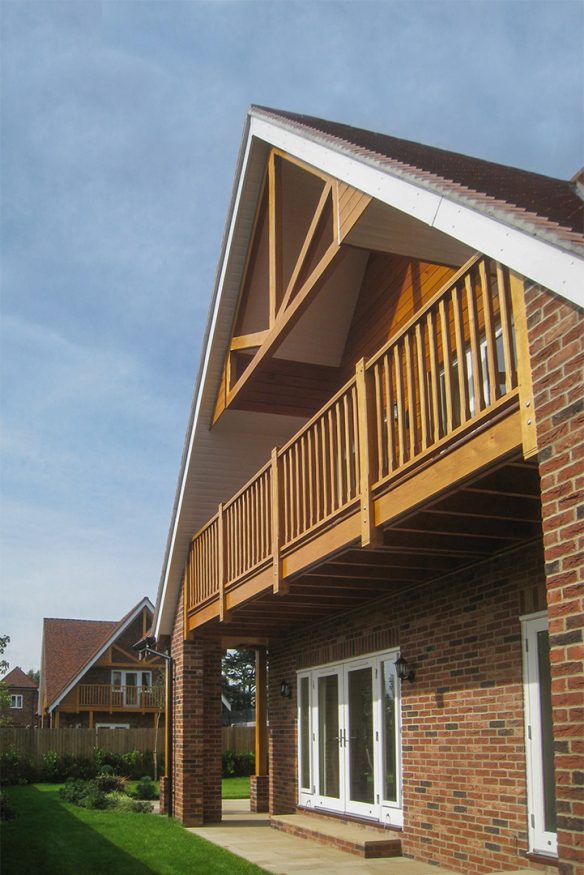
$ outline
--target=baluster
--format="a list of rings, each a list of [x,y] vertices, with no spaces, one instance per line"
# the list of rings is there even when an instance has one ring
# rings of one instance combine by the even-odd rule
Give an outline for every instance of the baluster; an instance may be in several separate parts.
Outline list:
[[[396,389],[397,417],[398,449],[398,466],[403,466],[405,457],[405,435],[404,420],[403,397],[402,374],[401,352],[397,343],[393,348],[394,358]]]
[[[497,262],[496,264],[497,278],[497,285],[499,301],[505,375],[505,390],[508,394],[517,384],[517,375],[515,361],[513,339],[513,331],[510,313],[510,305],[507,280],[508,280],[508,271]]]
[[[421,450],[425,450],[428,446],[427,396],[425,359],[424,340],[422,333],[422,327],[421,323],[417,323],[415,330],[418,374],[418,395],[420,404]]]
[[[437,353],[436,336],[433,311],[429,310],[427,316],[427,333],[429,346],[432,408],[432,414],[433,434],[434,442],[438,442],[440,438],[440,421],[441,417],[439,383],[439,377],[437,359]]]
[[[462,307],[462,301],[459,287],[455,286],[452,291],[452,302],[454,321],[455,333],[456,355],[458,366],[459,413],[460,419],[460,424],[465,424],[469,417],[468,380],[467,375],[466,352],[464,337],[464,333]]]
[[[395,463],[394,432],[394,399],[392,375],[390,372],[390,355],[388,351],[383,357],[385,394],[386,396],[386,407],[385,411],[387,440],[387,473],[388,475],[393,471]]]
[[[417,442],[417,412],[415,402],[412,355],[411,348],[411,339],[409,331],[404,337],[404,342],[406,366],[407,413],[406,420],[409,426],[409,459],[413,458],[415,454]]]
[[[485,259],[481,259],[479,263],[479,274],[481,283],[483,307],[485,327],[485,337],[487,357],[488,385],[488,403],[493,404],[496,399],[500,396],[497,361],[496,360],[496,340],[494,326],[492,303],[492,294],[490,284],[490,278]]]
[[[446,413],[445,433],[450,434],[453,429],[452,379],[452,368],[450,342],[450,332],[449,321],[446,302],[444,298],[439,303],[439,310],[441,333],[444,380],[445,409]]]
[[[480,344],[476,311],[475,295],[471,273],[472,272],[468,272],[465,277],[465,284],[467,296],[467,306],[469,325],[469,333],[471,354],[474,404],[470,404],[471,410],[471,415],[477,415],[484,407],[482,388],[482,372],[480,352]]]

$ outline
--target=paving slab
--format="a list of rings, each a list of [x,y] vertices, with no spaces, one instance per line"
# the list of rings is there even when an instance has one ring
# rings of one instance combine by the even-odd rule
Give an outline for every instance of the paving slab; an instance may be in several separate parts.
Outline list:
[[[251,814],[248,801],[242,800],[224,800],[222,823],[193,828],[189,831],[261,867],[273,875],[365,875],[446,875],[461,875],[451,870],[398,857],[375,859],[363,859],[307,839],[292,836],[270,827],[267,814]]]

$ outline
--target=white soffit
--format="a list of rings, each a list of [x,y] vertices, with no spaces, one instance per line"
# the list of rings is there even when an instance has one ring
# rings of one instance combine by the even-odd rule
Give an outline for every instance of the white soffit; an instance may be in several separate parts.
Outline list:
[[[348,155],[252,115],[249,135],[255,136],[316,167],[376,198],[457,239],[476,250],[500,261],[512,269],[581,306],[584,306],[584,260],[551,244],[503,223],[478,211],[455,202]]]

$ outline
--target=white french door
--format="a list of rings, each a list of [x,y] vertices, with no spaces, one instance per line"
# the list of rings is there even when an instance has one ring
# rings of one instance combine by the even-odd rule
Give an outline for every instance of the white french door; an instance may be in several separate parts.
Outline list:
[[[399,701],[394,652],[323,667],[298,674],[298,726],[299,802],[308,807],[369,817],[397,826],[402,826],[399,742]]]
[[[528,824],[530,851],[553,855],[557,855],[556,813],[555,808],[555,784],[553,750],[553,732],[551,702],[551,686],[548,627],[547,616],[539,616],[523,619],[525,714],[525,726],[528,796]]]

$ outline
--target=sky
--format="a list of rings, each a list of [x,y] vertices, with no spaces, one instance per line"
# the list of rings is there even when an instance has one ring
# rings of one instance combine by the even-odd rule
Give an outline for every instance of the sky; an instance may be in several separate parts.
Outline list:
[[[569,178],[584,164],[584,4],[578,0],[407,0],[184,2],[161,0],[46,2],[1,0],[1,231],[0,378],[2,427],[0,465],[0,634],[12,637],[6,655],[12,667],[39,668],[43,616],[117,620],[144,595],[156,596],[196,371],[246,113],[251,103],[319,116],[558,177]]]

